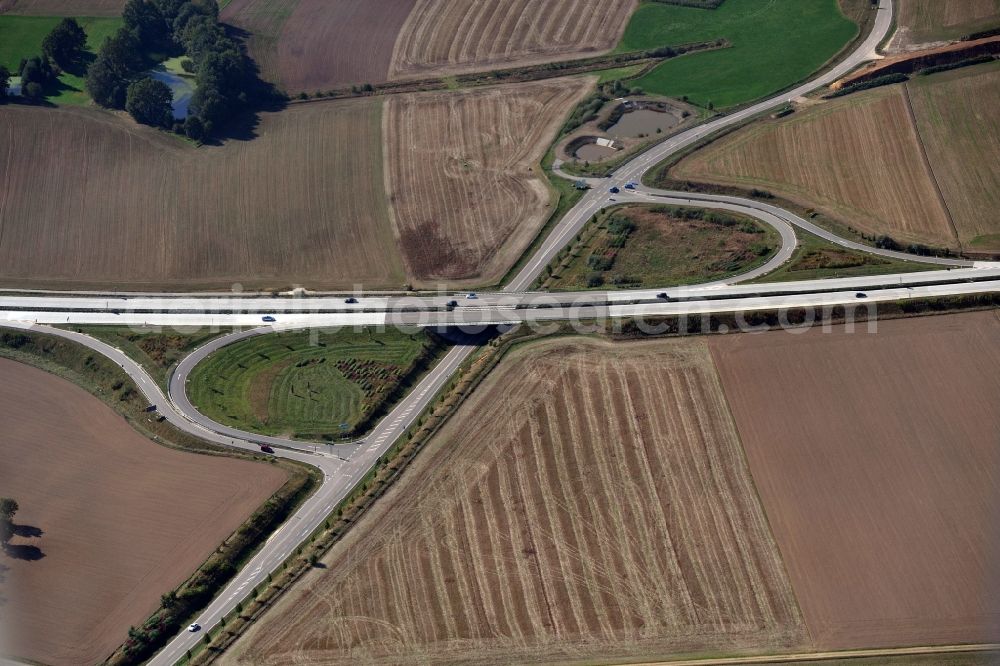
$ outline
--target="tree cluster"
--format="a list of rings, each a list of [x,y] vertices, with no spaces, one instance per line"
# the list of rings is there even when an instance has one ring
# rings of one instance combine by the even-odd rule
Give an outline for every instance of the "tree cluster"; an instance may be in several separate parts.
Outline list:
[[[10,498],[5,497],[0,499],[0,543],[5,546],[10,540],[13,535],[13,518],[19,508],[18,502]]]
[[[18,72],[21,79],[21,86],[22,96],[33,101],[40,101],[44,96],[44,90],[57,79],[59,73],[47,56],[43,55],[22,59],[20,63]]]
[[[87,88],[93,98],[101,105],[112,108],[127,108],[139,122],[163,126],[171,122],[169,98],[164,97],[164,85],[149,81],[141,73],[165,56],[185,54],[190,58],[197,88],[192,100],[186,122],[174,128],[199,141],[211,135],[243,109],[257,92],[258,82],[252,65],[237,42],[228,36],[218,19],[218,7],[215,0],[128,0],[123,11],[123,26],[116,35],[108,39],[88,71]]]

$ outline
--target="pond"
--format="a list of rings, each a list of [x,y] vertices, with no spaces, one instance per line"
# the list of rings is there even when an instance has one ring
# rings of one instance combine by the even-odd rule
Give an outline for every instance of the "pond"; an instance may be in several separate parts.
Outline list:
[[[658,129],[664,132],[668,131],[679,123],[679,119],[673,114],[660,112],[647,109],[641,109],[625,113],[617,123],[608,130],[608,134],[617,138],[636,138],[642,135],[652,136],[656,134]]]
[[[161,65],[149,72],[149,76],[155,80],[165,83],[171,90],[173,94],[172,110],[175,119],[182,120],[188,116],[188,110],[195,88],[192,78],[181,76],[168,70]]]
[[[598,162],[606,159],[618,152],[612,148],[599,145],[595,143],[587,143],[576,150],[575,155],[577,158],[591,162]]]

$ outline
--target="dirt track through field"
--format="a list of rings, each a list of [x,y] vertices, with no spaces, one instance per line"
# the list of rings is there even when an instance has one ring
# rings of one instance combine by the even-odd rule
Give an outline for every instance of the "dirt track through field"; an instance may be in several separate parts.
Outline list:
[[[286,289],[295,284],[347,288],[357,284],[397,288],[405,281],[401,259],[386,208],[382,173],[381,106],[377,99],[296,106],[277,113],[263,113],[254,138],[201,148],[100,111],[88,109],[44,109],[8,106],[0,109],[0,223],[0,277],[7,286],[88,286],[141,289],[186,287],[227,289],[237,282],[249,287]]]
[[[804,640],[800,617],[759,505],[708,353],[702,341],[619,346],[572,338],[519,349],[489,376],[401,480],[324,560],[325,566],[298,583],[223,659],[229,663],[446,663],[485,664],[573,662],[697,651],[791,648]]]
[[[419,281],[478,279],[485,281],[498,280],[525,248],[551,213],[549,189],[536,167],[557,132],[563,118],[590,87],[591,79],[559,79],[544,82],[452,92],[395,96],[386,102],[384,125],[387,188],[409,272]]]
[[[816,649],[989,642],[1000,641],[1000,434],[1000,317],[991,312],[879,322],[877,335],[867,334],[863,324],[855,334],[817,329],[798,335],[782,332],[712,338],[710,344],[750,463],[750,467]]]
[[[390,68],[390,76],[394,79],[416,76],[453,74],[513,65],[524,65],[594,54],[612,49],[618,42],[633,11],[638,4],[636,0],[453,0],[416,0],[415,7],[400,32]]]
[[[4,461],[0,468],[1,495],[15,498],[21,505],[14,522],[20,526],[9,550],[0,554],[2,567],[0,624],[8,633],[0,652],[52,665],[94,664],[103,660],[125,639],[129,625],[139,625],[158,606],[161,595],[185,580],[285,479],[285,472],[266,465],[170,450],[146,440],[96,398],[69,382],[29,366],[0,358],[0,447]]]

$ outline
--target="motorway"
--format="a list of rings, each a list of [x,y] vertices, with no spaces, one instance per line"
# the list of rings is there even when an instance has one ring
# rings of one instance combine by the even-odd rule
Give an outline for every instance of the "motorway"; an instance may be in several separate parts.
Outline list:
[[[502,291],[469,299],[447,294],[401,297],[356,295],[359,303],[346,303],[343,297],[141,294],[83,292],[76,294],[3,294],[0,298],[0,326],[35,330],[78,342],[114,360],[128,373],[151,404],[176,427],[212,442],[255,451],[261,442],[277,445],[276,455],[316,465],[325,475],[321,487],[277,530],[195,621],[209,630],[307,538],[420,415],[477,347],[456,345],[362,441],[332,446],[261,437],[216,424],[199,413],[186,397],[185,385],[191,369],[204,357],[226,344],[274,330],[309,327],[408,325],[475,325],[685,314],[692,316],[710,313],[856,304],[862,291],[864,302],[1000,291],[1000,265],[975,265],[963,260],[916,257],[869,248],[838,237],[783,209],[747,199],[656,190],[642,186],[609,200],[608,183],[640,182],[650,167],[721,129],[736,125],[834,81],[871,56],[892,25],[892,0],[880,0],[875,27],[861,45],[825,74],[788,92],[676,135],[633,159],[588,193],[562,219],[533,256]],[[725,281],[683,288],[554,294],[528,293],[542,271],[600,209],[634,201],[696,206],[746,213],[777,229],[783,242],[774,258],[758,269]],[[849,248],[940,265],[942,270],[898,275],[759,285],[733,285],[768,272],[788,259],[796,244],[794,226]],[[89,336],[49,326],[54,324],[115,324],[119,325],[253,327],[209,342],[182,361],[170,379],[169,399],[142,367],[119,350]],[[200,634],[181,632],[149,663],[164,666],[175,663],[200,640]],[[276,321],[270,326],[260,326],[263,314],[273,314]],[[456,308],[447,303],[462,298]]]

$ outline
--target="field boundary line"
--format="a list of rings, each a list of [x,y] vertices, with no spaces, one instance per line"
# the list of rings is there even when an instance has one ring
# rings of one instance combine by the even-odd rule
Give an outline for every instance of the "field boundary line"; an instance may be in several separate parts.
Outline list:
[[[950,229],[954,236],[960,255],[964,249],[950,210],[928,155],[925,144],[920,132],[915,113],[913,109],[908,81],[902,84],[903,97],[911,127],[912,127],[923,161],[925,168],[934,187],[939,201],[945,213]]]
[[[900,656],[917,656],[941,654],[982,653],[1000,651],[1000,643],[974,644],[894,648],[851,650],[805,653],[792,653],[772,655],[758,655],[742,657],[697,659],[651,662],[624,662],[620,666],[725,666],[751,664],[778,664],[823,661],[834,659],[848,660],[855,659]]]

